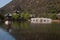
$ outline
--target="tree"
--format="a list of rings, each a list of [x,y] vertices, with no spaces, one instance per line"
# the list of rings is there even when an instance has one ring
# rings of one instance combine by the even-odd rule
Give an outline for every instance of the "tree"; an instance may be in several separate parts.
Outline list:
[[[21,18],[27,20],[28,20],[30,16],[28,12],[22,12],[21,14]]]
[[[54,14],[49,15],[49,18],[54,19],[56,19],[56,13]]]
[[[12,16],[13,20],[14,18],[16,21],[19,16],[19,14],[15,13],[13,13]]]

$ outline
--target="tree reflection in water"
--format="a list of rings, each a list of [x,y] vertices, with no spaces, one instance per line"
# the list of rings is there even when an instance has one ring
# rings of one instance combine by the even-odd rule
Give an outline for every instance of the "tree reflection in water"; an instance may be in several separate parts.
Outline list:
[[[11,24],[11,30],[13,31],[11,32],[14,37],[15,37],[17,40],[60,40],[60,24],[57,23],[55,24],[55,23],[52,23],[52,24],[32,24],[28,22],[12,22],[12,24]],[[3,24],[3,25],[5,25]],[[4,27],[5,27],[5,26]]]
[[[29,22],[13,22],[12,26],[14,30],[18,32],[19,31],[20,32],[24,30],[25,32],[25,30],[29,30]]]

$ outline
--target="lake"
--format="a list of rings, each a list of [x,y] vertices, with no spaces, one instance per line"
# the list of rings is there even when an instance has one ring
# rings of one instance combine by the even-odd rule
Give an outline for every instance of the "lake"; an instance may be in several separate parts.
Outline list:
[[[6,32],[8,32],[10,35],[13,36],[16,40],[60,40],[60,23],[51,23],[51,24],[34,24],[29,22],[12,22],[12,24],[9,25],[6,25],[4,23],[0,23],[0,28],[1,28],[7,31]],[[8,30],[11,30],[9,33]],[[10,28],[8,28],[9,26]],[[8,28],[8,29],[7,28]]]

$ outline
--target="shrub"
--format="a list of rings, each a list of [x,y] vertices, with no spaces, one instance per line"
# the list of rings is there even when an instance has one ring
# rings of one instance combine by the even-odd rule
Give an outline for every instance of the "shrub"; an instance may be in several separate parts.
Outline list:
[[[21,14],[21,18],[26,19],[24,20],[28,20],[30,16],[28,12],[22,12]]]
[[[52,14],[48,17],[52,19],[56,19],[56,14]]]
[[[12,16],[13,20],[14,18],[16,21],[19,16],[19,14],[15,13],[13,13]]]

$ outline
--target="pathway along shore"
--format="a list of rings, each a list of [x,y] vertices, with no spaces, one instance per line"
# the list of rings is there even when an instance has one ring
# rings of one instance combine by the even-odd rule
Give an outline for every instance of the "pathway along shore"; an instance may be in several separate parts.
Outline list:
[[[60,23],[60,20],[52,20],[52,22]]]

